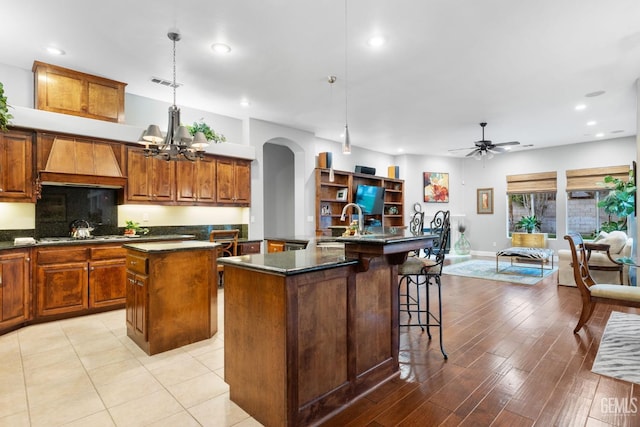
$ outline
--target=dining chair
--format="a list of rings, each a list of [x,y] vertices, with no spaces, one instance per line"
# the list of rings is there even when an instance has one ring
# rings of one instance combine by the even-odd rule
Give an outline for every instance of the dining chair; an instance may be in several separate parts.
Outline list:
[[[217,257],[237,256],[237,247],[239,231],[238,229],[231,229],[229,230],[212,230],[209,236],[209,240],[220,244]],[[217,265],[218,277],[218,283],[221,288],[223,285],[224,266],[220,264]]]
[[[442,268],[444,264],[447,244],[450,232],[450,211],[438,211],[430,223],[431,233],[437,235],[431,246],[426,248],[423,256],[416,255],[408,256],[406,261],[399,266],[398,273],[401,277],[398,283],[398,301],[400,314],[406,313],[408,317],[407,323],[399,323],[399,326],[420,326],[421,330],[427,332],[428,338],[432,338],[430,328],[436,326],[439,330],[439,340],[441,352],[446,360],[448,356],[443,345],[441,286],[441,280]],[[434,312],[431,308],[429,285],[437,287],[437,312]],[[413,323],[413,313],[416,317],[417,323]]]

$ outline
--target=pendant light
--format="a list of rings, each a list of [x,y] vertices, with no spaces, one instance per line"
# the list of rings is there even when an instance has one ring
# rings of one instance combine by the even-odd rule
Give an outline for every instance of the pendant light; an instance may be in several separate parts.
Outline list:
[[[351,154],[351,145],[348,124],[348,53],[347,55],[348,47],[348,25],[347,0],[345,0],[344,4],[345,8],[345,21],[344,25],[345,33],[345,76],[345,125],[344,140],[343,144],[342,149],[343,154]]]
[[[168,108],[168,128],[166,136],[163,136],[158,126],[151,124],[143,134],[142,138],[145,144],[144,153],[146,157],[157,157],[170,161],[186,159],[192,161],[204,158],[204,149],[208,144],[205,135],[201,132],[197,132],[193,138],[186,127],[180,124],[180,110],[176,104],[176,42],[180,40],[181,36],[178,32],[170,31],[167,35],[169,39],[173,42],[173,105]]]

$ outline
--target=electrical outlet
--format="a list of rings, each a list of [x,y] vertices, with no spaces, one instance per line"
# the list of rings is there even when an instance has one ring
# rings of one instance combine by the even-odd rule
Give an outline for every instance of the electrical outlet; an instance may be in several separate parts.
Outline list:
[[[149,220],[149,214],[147,213],[143,213],[143,222],[148,222]]]
[[[496,247],[497,243],[495,242],[492,243],[493,247]]]

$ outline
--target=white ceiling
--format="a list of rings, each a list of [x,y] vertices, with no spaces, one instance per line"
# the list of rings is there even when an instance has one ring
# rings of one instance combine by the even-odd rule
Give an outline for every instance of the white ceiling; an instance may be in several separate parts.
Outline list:
[[[152,76],[172,80],[171,42],[165,34],[176,27],[182,35],[177,51],[177,104],[235,117],[253,117],[313,132],[320,137],[339,141],[345,120],[345,39],[347,43],[348,120],[352,144],[394,155],[401,149],[406,153],[447,155],[449,149],[469,147],[482,136],[478,122],[487,121],[486,137],[495,143],[514,140],[539,148],[599,139],[594,135],[602,131],[604,139],[636,134],[636,78],[640,76],[640,0],[538,0],[529,2],[509,0],[348,0],[346,36],[344,0],[254,0],[214,1],[118,0],[94,2],[83,0],[11,1],[3,5],[3,41],[0,45],[0,62],[27,69],[37,60],[125,82],[129,93],[172,102],[172,89],[149,82]],[[367,46],[366,39],[375,32],[388,38],[387,44],[375,50]],[[213,54],[209,46],[216,41],[231,45],[232,53],[222,56]],[[51,44],[64,50],[66,55],[52,58],[44,49]],[[584,96],[599,89],[607,92],[597,98]],[[242,98],[250,99],[250,108],[239,107]],[[588,107],[579,113],[573,108],[581,102]],[[326,78],[335,74],[339,79],[331,86]],[[597,120],[597,126],[586,126],[588,120]]]

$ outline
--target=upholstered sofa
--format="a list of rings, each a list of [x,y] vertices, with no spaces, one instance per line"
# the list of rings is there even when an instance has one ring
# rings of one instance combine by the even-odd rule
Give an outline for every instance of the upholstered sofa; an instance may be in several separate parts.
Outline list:
[[[633,239],[621,231],[613,231],[609,233],[601,232],[593,242],[596,248],[604,248],[599,245],[609,245],[609,257],[606,250],[592,250],[588,264],[597,267],[590,269],[591,275],[596,283],[620,284],[620,272],[613,270],[609,271],[596,269],[598,266],[605,267],[617,267],[612,261],[622,257],[629,257],[631,254]],[[568,286],[576,286],[571,265],[571,253],[570,249],[560,249],[558,252],[558,284]],[[628,272],[628,266],[624,266],[622,270],[623,275],[622,284],[629,285]]]

